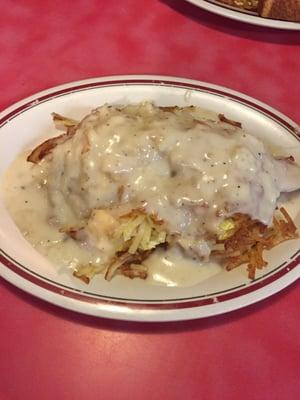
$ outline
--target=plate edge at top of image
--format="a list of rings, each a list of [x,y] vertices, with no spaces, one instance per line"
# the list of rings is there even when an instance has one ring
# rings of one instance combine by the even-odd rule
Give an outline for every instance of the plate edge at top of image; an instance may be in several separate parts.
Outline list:
[[[272,279],[265,287],[270,287],[269,291],[264,290],[263,285],[258,286],[252,293],[246,292],[237,297],[229,297],[220,303],[216,297],[216,301],[202,302],[192,301],[188,302],[162,301],[158,307],[147,303],[112,301],[114,299],[95,299],[82,295],[78,292],[67,297],[68,290],[57,286],[54,291],[44,282],[39,286],[36,280],[28,283],[24,275],[18,274],[18,267],[10,268],[11,259],[0,265],[1,275],[7,280],[26,291],[51,303],[82,313],[110,318],[139,321],[166,321],[191,319],[205,317],[235,310],[268,297],[294,282],[299,276],[299,256],[289,264],[280,269],[282,275],[280,279]],[[255,104],[258,112],[261,108],[285,123],[285,129],[297,133],[297,124],[272,108],[250,97],[223,87],[194,80],[169,76],[145,75],[123,75],[88,79],[65,84],[48,89],[26,98],[9,107],[0,114],[0,123],[8,122],[23,109],[27,111],[32,105],[37,106],[45,100],[50,100],[63,93],[67,94],[79,92],[83,87],[87,90],[104,86],[108,87],[118,83],[125,85],[145,85],[177,87],[198,90],[206,88],[207,92],[213,94],[221,93],[230,99],[239,98],[244,100],[245,104]]]
[[[185,0],[188,2],[198,7],[210,12],[233,20],[263,27],[270,28],[286,30],[300,30],[300,23],[296,22],[272,19],[265,18],[258,15],[254,15],[250,13],[236,9],[227,7],[224,5],[215,3],[205,0]]]

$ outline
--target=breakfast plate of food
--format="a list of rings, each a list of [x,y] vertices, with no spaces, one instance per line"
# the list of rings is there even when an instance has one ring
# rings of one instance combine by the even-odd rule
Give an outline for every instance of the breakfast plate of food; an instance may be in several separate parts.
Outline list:
[[[269,106],[240,93],[215,85],[176,77],[135,75],[98,78],[66,84],[38,93],[6,109],[0,116],[0,275],[9,282],[35,296],[62,307],[87,314],[110,318],[140,321],[164,321],[194,319],[220,314],[241,308],[271,296],[299,278],[300,241],[299,237],[300,217],[300,138],[297,124]]]
[[[281,29],[300,30],[300,0],[187,0],[191,3],[199,7],[219,15],[232,19],[256,25]]]

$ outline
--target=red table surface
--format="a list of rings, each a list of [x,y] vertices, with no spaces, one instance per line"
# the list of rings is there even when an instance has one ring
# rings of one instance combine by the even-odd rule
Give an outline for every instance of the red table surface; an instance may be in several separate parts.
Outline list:
[[[200,320],[162,324],[130,323],[90,317],[70,312],[48,304],[20,291],[2,279],[0,285],[0,400],[33,399],[249,399],[300,399],[299,365],[300,361],[300,287],[298,282],[269,299],[245,309],[221,316]],[[133,0],[87,1],[7,0],[1,3],[0,20],[0,109],[35,92],[65,82],[98,76],[139,73],[162,74],[187,77],[226,86],[245,93],[267,103],[299,122],[300,78],[300,33],[268,29],[235,22],[213,15],[183,1]]]

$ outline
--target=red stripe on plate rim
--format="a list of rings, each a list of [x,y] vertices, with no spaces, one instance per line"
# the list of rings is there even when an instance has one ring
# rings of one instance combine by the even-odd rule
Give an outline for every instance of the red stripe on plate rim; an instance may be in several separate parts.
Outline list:
[[[101,298],[86,294],[79,291],[73,291],[61,286],[50,283],[22,269],[16,264],[0,253],[0,262],[17,275],[35,285],[43,289],[64,297],[83,302],[96,305],[116,305],[134,309],[174,310],[179,309],[201,307],[223,302],[237,298],[246,295],[264,287],[274,282],[288,273],[298,266],[300,262],[300,254],[288,264],[284,266],[278,271],[272,275],[260,281],[252,283],[249,280],[249,285],[246,285],[241,289],[221,295],[205,298],[189,300],[185,301],[185,300],[171,302],[167,300],[156,303],[120,300]]]

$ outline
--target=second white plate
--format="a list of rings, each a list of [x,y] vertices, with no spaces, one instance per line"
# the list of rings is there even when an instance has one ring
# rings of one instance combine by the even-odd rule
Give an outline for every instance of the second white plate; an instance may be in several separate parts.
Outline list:
[[[211,12],[231,19],[256,25],[261,26],[289,30],[300,30],[300,23],[294,22],[271,19],[263,18],[259,16],[249,12],[240,10],[236,8],[228,7],[224,4],[220,3],[216,1],[202,0],[186,0],[189,2],[201,8]]]

